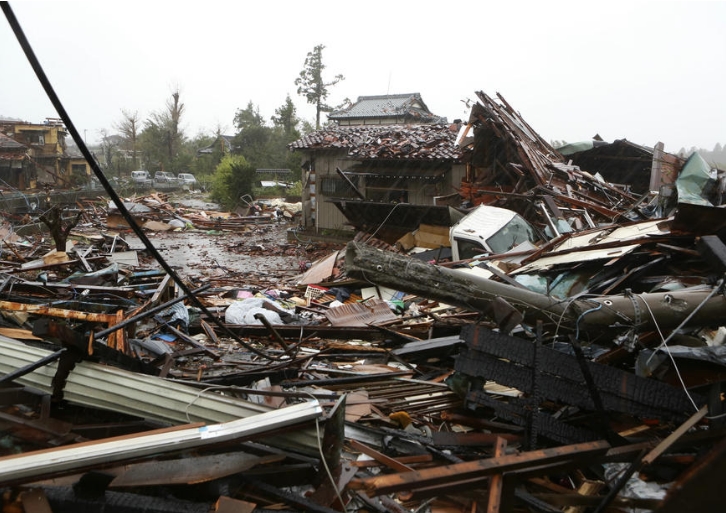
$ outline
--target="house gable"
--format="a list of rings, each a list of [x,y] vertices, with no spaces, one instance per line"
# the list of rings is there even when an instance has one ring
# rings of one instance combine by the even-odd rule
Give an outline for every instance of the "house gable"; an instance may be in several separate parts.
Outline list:
[[[212,144],[204,148],[197,150],[197,155],[201,155],[212,154],[216,150],[221,149],[223,153],[230,153],[232,149],[234,136],[226,135],[219,135]]]

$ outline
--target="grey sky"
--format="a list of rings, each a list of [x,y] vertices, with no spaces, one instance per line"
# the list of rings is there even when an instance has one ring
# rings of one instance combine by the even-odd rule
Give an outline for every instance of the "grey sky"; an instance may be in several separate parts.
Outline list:
[[[670,152],[693,146],[712,149],[716,142],[726,143],[726,106],[722,85],[726,80],[726,2],[579,2],[395,1],[338,2],[314,1],[236,2],[37,1],[9,3],[76,127],[92,142],[121,119],[121,109],[138,112],[142,118],[161,108],[177,85],[186,104],[186,134],[213,133],[219,124],[225,133],[234,133],[234,112],[253,101],[267,121],[289,93],[301,116],[313,122],[315,110],[296,94],[295,82],[308,51],[323,43],[327,79],[341,72],[347,79],[331,89],[330,104],[362,95],[420,92],[431,111],[452,120],[469,116],[463,100],[475,98],[476,91],[502,95],[547,140],[581,141],[599,132],[608,141],[621,138],[649,146],[662,140]],[[0,115],[38,122],[56,115],[4,17],[0,21]]]

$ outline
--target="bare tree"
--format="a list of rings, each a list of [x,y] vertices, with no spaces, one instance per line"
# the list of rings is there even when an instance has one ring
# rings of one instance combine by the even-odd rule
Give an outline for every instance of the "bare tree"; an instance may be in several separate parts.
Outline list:
[[[48,227],[56,245],[56,251],[65,253],[67,240],[70,232],[80,221],[83,211],[79,211],[72,220],[64,220],[62,216],[64,208],[58,205],[53,205],[50,209],[45,212],[40,214],[39,219]]]
[[[189,165],[181,161],[188,160],[188,154],[185,154],[184,147],[186,139],[182,126],[182,117],[185,111],[185,105],[180,101],[181,93],[179,88],[177,87],[166,102],[164,108],[151,114],[145,121],[143,130],[140,135],[140,144],[144,152],[143,156],[147,166],[158,167],[166,171],[174,171],[181,167]]]
[[[181,90],[177,87],[166,104],[167,111],[170,123],[170,158],[174,157],[183,138],[183,135],[180,126],[181,118],[183,114],[185,106],[180,100]]]
[[[127,144],[126,150],[130,150],[132,154],[133,169],[137,169],[137,143],[140,121],[137,111],[131,112],[122,109],[122,119],[117,123],[114,126],[124,138]]]

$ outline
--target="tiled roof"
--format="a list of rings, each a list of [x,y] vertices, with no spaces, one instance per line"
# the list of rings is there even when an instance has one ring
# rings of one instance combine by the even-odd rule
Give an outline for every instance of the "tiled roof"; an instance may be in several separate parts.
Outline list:
[[[26,146],[5,135],[0,132],[0,150],[4,152],[12,151],[23,152],[27,150]]]
[[[350,126],[322,129],[302,137],[288,146],[293,151],[300,150],[345,149],[349,157],[360,160],[380,159],[395,160],[437,160],[458,161],[462,155],[455,142],[458,128],[440,124],[435,125],[400,125],[388,126],[384,125]]]
[[[359,96],[357,101],[348,107],[332,113],[327,117],[332,120],[375,118],[386,118],[395,117],[420,120],[418,122],[435,122],[443,119],[430,112],[421,97],[420,93],[370,96]]]

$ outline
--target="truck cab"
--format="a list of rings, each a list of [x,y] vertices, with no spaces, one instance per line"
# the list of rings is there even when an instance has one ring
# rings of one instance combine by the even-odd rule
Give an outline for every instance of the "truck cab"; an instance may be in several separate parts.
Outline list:
[[[489,254],[502,254],[525,242],[535,243],[538,238],[535,229],[523,218],[515,212],[501,208],[481,204],[450,228],[449,238],[451,243],[453,261],[470,259]]]

